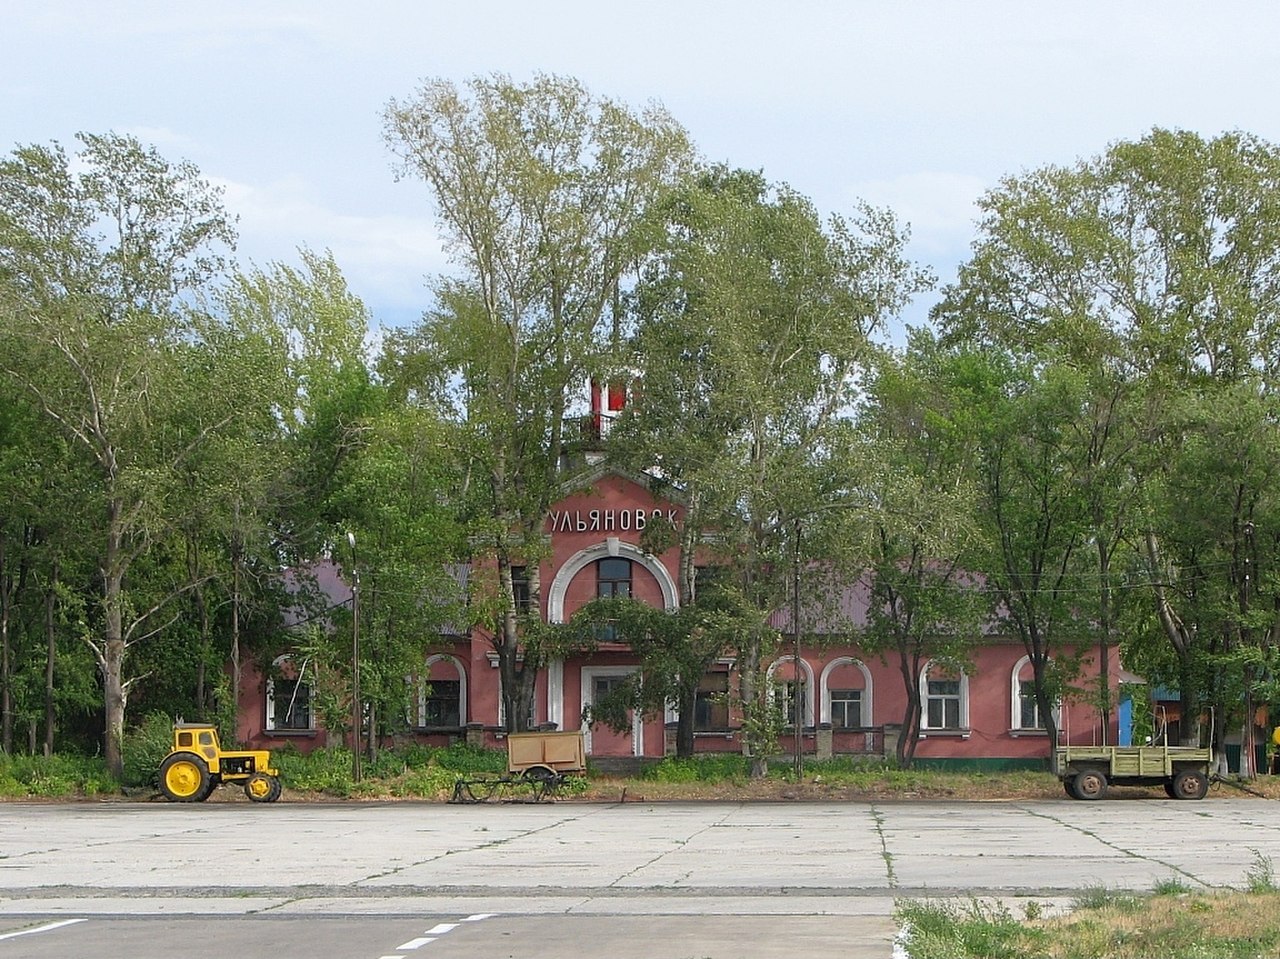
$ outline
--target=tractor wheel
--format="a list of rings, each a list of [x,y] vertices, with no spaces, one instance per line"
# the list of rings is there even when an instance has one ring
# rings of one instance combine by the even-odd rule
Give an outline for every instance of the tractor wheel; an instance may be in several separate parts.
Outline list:
[[[1173,780],[1172,789],[1174,797],[1178,799],[1193,800],[1203,799],[1207,793],[1209,785],[1209,777],[1200,769],[1183,769],[1176,774]]]
[[[1091,769],[1086,769],[1077,773],[1072,781],[1073,793],[1078,800],[1099,800],[1105,796],[1108,788],[1108,781],[1106,775],[1101,770]]]
[[[268,776],[271,781],[272,790],[267,802],[275,802],[281,797],[283,790],[281,781],[276,776]]]
[[[275,778],[263,773],[254,773],[245,781],[244,788],[245,795],[253,802],[270,802],[279,796],[279,784]]]
[[[196,800],[202,802],[207,800],[217,787],[219,783],[213,776],[209,776],[209,781],[205,788],[201,791]]]
[[[204,760],[192,753],[181,752],[170,754],[162,763],[159,776],[161,790],[168,800],[176,802],[197,802],[207,798],[210,787],[210,774]]]

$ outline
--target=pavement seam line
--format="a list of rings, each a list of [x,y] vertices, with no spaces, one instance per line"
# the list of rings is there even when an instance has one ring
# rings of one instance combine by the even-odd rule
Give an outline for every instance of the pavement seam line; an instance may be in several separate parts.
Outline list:
[[[1212,884],[1208,883],[1181,867],[1163,860],[1137,853],[1108,840],[1096,832],[1069,822],[1057,816],[1039,812],[1026,806],[1018,806],[1025,812],[1031,815],[1057,824],[1091,838],[1103,845],[1133,859],[1160,865],[1206,888],[1213,888]]]
[[[714,828],[720,826],[735,812],[740,811],[741,805],[725,812],[717,821],[708,823],[701,828],[681,839],[676,840],[673,848],[662,851],[646,862],[642,863],[610,883],[607,888],[618,887],[619,883],[654,864],[672,853],[688,845],[693,839]]]
[[[464,854],[497,847],[513,841],[535,835],[584,818],[582,814],[566,817],[533,829],[529,829],[501,838],[495,839],[464,849],[449,849],[436,855],[412,862],[403,864],[379,873],[375,873],[353,881],[350,885],[357,886],[375,879],[382,879],[416,867],[455,855]]]
[[[881,856],[885,864],[888,884],[888,888],[892,890],[898,888],[898,883],[894,868],[892,853],[888,850],[887,839],[884,829],[884,817],[878,806],[873,803],[869,808],[874,821],[877,835],[881,846]]]

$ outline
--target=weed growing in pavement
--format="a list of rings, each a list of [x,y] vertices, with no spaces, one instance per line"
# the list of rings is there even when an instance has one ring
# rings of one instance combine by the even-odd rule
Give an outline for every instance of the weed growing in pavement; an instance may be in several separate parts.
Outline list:
[[[1171,876],[1156,881],[1153,885],[1152,894],[1158,896],[1177,896],[1191,892],[1191,887],[1180,878],[1176,876]]]
[[[988,957],[992,959],[1012,959],[1028,955],[1027,946],[1035,942],[1035,930],[1027,929],[1003,905],[984,903],[975,899],[963,904],[915,900],[899,900],[895,906],[895,916],[904,930],[905,944],[911,959],[960,959],[964,957]]]
[[[1099,910],[1109,908],[1122,912],[1132,911],[1141,907],[1141,900],[1134,895],[1110,889],[1104,886],[1091,886],[1086,888],[1072,900],[1072,910]]]
[[[1255,848],[1249,847],[1254,857],[1252,866],[1245,872],[1246,886],[1247,890],[1252,893],[1259,893],[1276,892],[1277,888],[1272,860]]]

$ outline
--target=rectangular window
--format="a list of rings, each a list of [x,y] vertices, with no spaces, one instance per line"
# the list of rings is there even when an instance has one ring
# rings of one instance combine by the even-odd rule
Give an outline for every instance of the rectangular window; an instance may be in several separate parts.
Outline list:
[[[610,558],[597,561],[597,597],[627,597],[631,595],[631,585],[632,573],[630,560],[617,558]]]
[[[862,727],[861,714],[861,690],[839,689],[830,691],[831,705],[831,722],[834,729],[856,729]]]
[[[1020,729],[1043,729],[1044,725],[1041,719],[1037,701],[1036,701],[1033,681],[1020,681],[1019,685],[1020,695]]]
[[[960,729],[960,680],[929,680],[927,686],[926,715],[926,727],[933,729]]]
[[[310,683],[286,679],[277,679],[273,681],[272,696],[272,712],[270,728],[280,730],[306,730],[311,728]]]
[[[593,702],[599,702],[620,688],[627,678],[623,675],[613,675],[611,676],[598,676],[594,678],[593,697]]]
[[[527,567],[514,565],[510,568],[512,580],[514,605],[517,612],[527,612],[531,606],[531,593]]]
[[[728,711],[728,699],[729,679],[728,672],[704,674],[695,695],[695,705],[694,728],[701,731],[724,730],[729,728]]]
[[[430,680],[424,706],[423,723],[424,727],[460,727],[462,724],[460,712],[460,680]]]

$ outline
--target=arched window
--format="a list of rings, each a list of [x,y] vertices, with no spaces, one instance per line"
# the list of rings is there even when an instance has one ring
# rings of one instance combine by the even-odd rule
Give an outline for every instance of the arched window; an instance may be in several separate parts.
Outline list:
[[[821,675],[821,722],[828,723],[835,729],[856,729],[873,725],[872,692],[872,681],[869,671],[863,663],[851,657],[839,657],[826,665]]]
[[[950,730],[967,732],[969,728],[968,676],[962,671],[951,669],[929,661],[921,670],[919,681],[919,689],[921,700],[921,731]]]
[[[1033,670],[1029,656],[1023,656],[1015,665],[1011,672],[1011,704],[1010,729],[1014,731],[1043,732],[1047,728],[1035,697]],[[1059,704],[1054,704],[1053,711],[1056,719],[1059,713]]]
[[[278,657],[272,662],[266,684],[266,730],[314,730],[314,721],[309,660],[304,660],[300,666],[295,664],[291,656],[286,654]]]
[[[417,708],[416,725],[420,728],[460,728],[466,723],[466,674],[462,664],[454,655],[436,654],[426,658],[424,675],[417,686]]]
[[[812,727],[815,723],[814,698],[812,694],[814,679],[812,667],[801,658],[799,672],[795,667],[795,656],[782,656],[768,668],[767,677],[771,705],[785,726],[794,726],[796,695],[800,694],[803,725]]]

